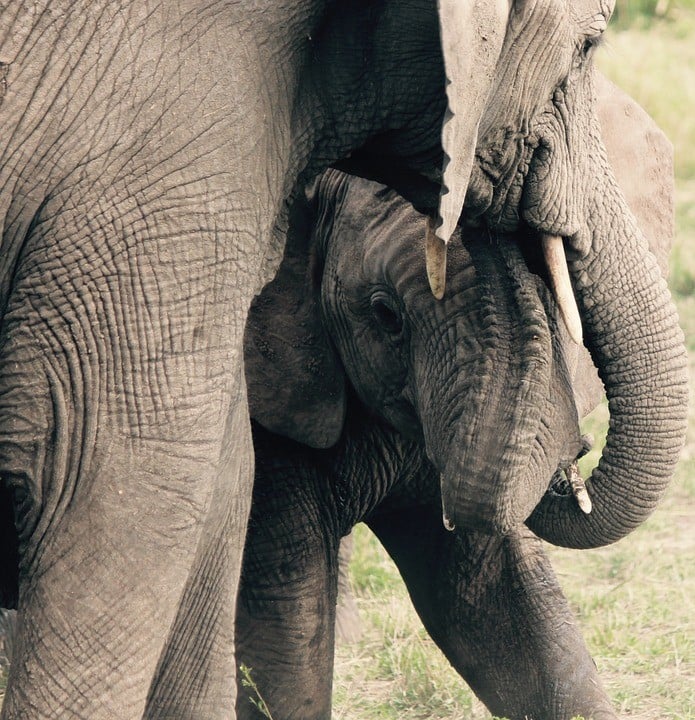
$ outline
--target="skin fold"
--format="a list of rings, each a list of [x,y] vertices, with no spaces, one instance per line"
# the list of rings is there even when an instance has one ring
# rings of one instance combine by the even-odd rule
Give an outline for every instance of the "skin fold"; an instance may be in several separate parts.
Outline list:
[[[305,212],[296,212],[285,259],[277,278],[254,303],[245,340],[251,411],[277,432],[253,423],[256,478],[237,617],[239,660],[252,669],[255,683],[274,718],[329,719],[340,541],[359,520],[370,525],[396,563],[425,627],[459,673],[494,714],[515,719],[566,720],[578,715],[597,720],[616,717],[539,540],[523,524],[502,535],[481,530],[473,523],[447,531],[442,522],[441,473],[459,449],[436,439],[469,437],[446,426],[473,428],[494,438],[488,449],[494,464],[509,410],[519,404],[515,379],[530,363],[541,374],[531,355],[545,333],[549,381],[536,396],[544,400],[532,456],[545,455],[550,470],[539,478],[547,495],[566,494],[563,469],[582,451],[577,420],[596,405],[603,391],[588,353],[571,341],[546,287],[538,257],[517,251],[527,240],[521,231],[513,239],[467,228],[464,243],[450,247],[448,296],[440,303],[429,295],[424,264],[414,241],[426,221],[395,193],[382,186],[330,171],[315,185]],[[640,185],[627,182],[625,189],[658,256],[666,257],[672,234],[671,148],[650,119],[624,94],[606,83],[602,90],[602,127],[618,173],[637,165],[659,180],[646,198]],[[482,410],[474,391],[491,363],[505,392],[485,398],[497,408]],[[534,328],[532,340],[510,330],[501,316],[528,317]],[[237,702],[240,718],[260,717],[246,689]],[[344,372],[344,391],[327,398],[321,389],[324,376],[335,386]],[[279,393],[267,381],[282,366],[287,380]],[[294,406],[291,418],[266,412],[273,404]],[[338,428],[338,441],[323,450],[332,426]],[[291,438],[297,434],[315,439],[314,449]],[[498,329],[490,343],[481,340],[490,326]],[[302,373],[310,358],[311,382],[305,385]],[[487,426],[478,422],[481,411],[493,418]],[[440,390],[454,386],[454,398]],[[472,472],[464,462],[458,472]],[[530,491],[520,482],[517,493]]]
[[[253,297],[275,276],[303,189],[321,170],[336,162],[390,185],[452,229],[466,200],[465,216],[498,232],[524,222],[536,231],[560,233],[565,239],[591,350],[613,401],[613,436],[600,474],[591,483],[597,512],[587,521],[565,498],[549,498],[536,517],[538,532],[569,545],[602,544],[625,534],[650,512],[671,473],[685,430],[684,350],[674,311],[615,183],[599,137],[591,52],[612,10],[612,1],[473,2],[419,0],[363,2],[290,2],[39,0],[0,3],[0,523],[0,602],[18,609],[17,633],[2,719],[231,718],[235,704],[234,614],[253,479],[253,453],[243,357],[246,319]],[[531,499],[516,504],[505,492],[479,509],[471,499],[484,496],[457,482],[444,494],[453,521],[503,526],[522,521]],[[636,443],[651,460],[639,463],[643,489],[618,525],[610,511],[616,478],[635,479],[635,466],[614,461],[633,457]],[[526,313],[518,324],[527,344],[550,342],[550,333],[516,289],[505,300]],[[625,239],[631,247],[632,295],[647,302],[626,304],[624,289],[616,296],[616,252]],[[527,459],[517,455],[515,441],[504,450],[508,480]],[[617,328],[631,330],[630,351],[613,363],[611,348],[624,346]],[[650,424],[656,429],[646,446],[629,429]],[[635,363],[646,380],[633,395]],[[663,343],[650,343],[658,325]]]

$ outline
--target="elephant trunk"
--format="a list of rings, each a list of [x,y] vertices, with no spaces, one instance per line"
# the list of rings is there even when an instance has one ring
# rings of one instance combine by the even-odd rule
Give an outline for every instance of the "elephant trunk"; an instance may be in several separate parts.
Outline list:
[[[576,455],[580,443],[576,412],[569,384],[556,377],[560,367],[554,362],[551,334],[535,278],[530,274],[514,241],[501,239],[495,247],[467,239],[465,245],[475,267],[478,297],[483,298],[476,317],[469,312],[458,315],[446,343],[456,343],[455,379],[444,382],[432,382],[431,371],[429,380],[418,384],[427,391],[419,400],[428,455],[441,474],[444,521],[447,527],[473,528],[504,534],[525,521],[544,493],[563,449],[570,446],[569,454]],[[427,355],[436,357],[442,349],[431,348]],[[557,428],[567,428],[571,442]],[[555,440],[562,436],[563,448]]]
[[[584,327],[585,342],[599,371],[609,400],[610,424],[606,445],[599,463],[586,483],[593,509],[589,514],[582,513],[572,496],[546,494],[527,522],[534,532],[554,544],[579,548],[597,547],[618,540],[644,521],[656,506],[672,474],[684,441],[687,419],[687,358],[675,308],[655,260],[651,254],[617,188],[609,183],[610,187],[600,194],[603,204],[595,213],[598,218],[628,218],[618,233],[612,228],[610,239],[600,228],[590,228],[588,248],[584,248],[583,258],[569,263]]]

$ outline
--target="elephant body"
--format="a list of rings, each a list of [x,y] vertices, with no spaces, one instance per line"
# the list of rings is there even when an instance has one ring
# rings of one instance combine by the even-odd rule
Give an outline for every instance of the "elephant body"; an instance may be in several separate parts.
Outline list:
[[[614,398],[631,372],[607,360],[613,332],[596,333],[596,314],[614,314],[617,299],[608,291],[604,308],[584,271],[605,254],[610,271],[613,239],[629,238],[639,273],[632,294],[648,298],[663,326],[660,348],[645,347],[643,312],[632,318],[637,337],[631,357],[651,357],[649,380],[637,397],[616,400],[615,445],[628,457],[636,439],[622,429],[634,409],[660,430],[644,450],[654,461],[639,471],[650,495],[605,542],[635,526],[653,506],[673,467],[684,428],[684,378],[673,378],[683,354],[674,313],[618,192],[598,138],[590,54],[611,13],[611,2],[469,3],[425,0],[333,3],[311,0],[282,4],[188,0],[172,3],[93,0],[5,2],[0,9],[0,210],[3,243],[0,270],[0,593],[3,605],[18,607],[18,627],[2,718],[225,718],[235,716],[234,607],[253,482],[253,457],[243,360],[243,336],[250,302],[277,269],[300,191],[323,167],[339,162],[359,174],[388,181],[437,221],[437,243],[447,242],[466,200],[466,218],[508,229],[523,221],[538,231],[565,234],[592,350]],[[539,521],[585,545],[611,522],[586,522],[563,500],[544,507]],[[489,506],[486,523],[514,523],[526,508]],[[464,498],[453,492],[448,502],[452,523],[471,515]],[[612,454],[594,483],[599,490],[616,473]],[[609,271],[597,284],[601,292],[616,280]],[[651,396],[670,398],[655,410]],[[634,478],[633,466],[616,471]],[[607,229],[600,220],[619,219]]]

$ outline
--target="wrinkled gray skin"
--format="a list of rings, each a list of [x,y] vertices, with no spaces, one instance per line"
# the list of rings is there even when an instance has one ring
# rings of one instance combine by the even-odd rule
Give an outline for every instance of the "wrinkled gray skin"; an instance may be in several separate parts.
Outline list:
[[[286,369],[283,403],[297,397],[297,422],[311,424],[307,407],[326,407],[325,398],[306,395],[309,385],[292,386],[303,370],[300,355],[312,349],[305,362],[321,356],[324,365],[311,367],[319,389],[325,373],[344,374],[348,409],[339,441],[330,449],[313,449],[254,424],[256,478],[237,617],[239,659],[253,669],[253,677],[274,719],[329,719],[340,539],[359,521],[367,521],[396,562],[427,630],[462,676],[494,714],[515,719],[566,720],[577,715],[597,720],[616,718],[538,538],[521,525],[503,536],[477,531],[474,522],[447,533],[443,525],[439,484],[441,457],[457,452],[445,440],[486,433],[490,485],[480,493],[494,494],[494,464],[500,462],[508,418],[519,401],[514,389],[529,363],[528,340],[545,345],[551,378],[543,414],[544,432],[538,437],[536,469],[566,467],[582,449],[576,418],[594,408],[602,389],[587,353],[571,342],[541,279],[528,269],[543,273],[532,254],[521,257],[525,236],[493,238],[484,230],[466,232],[466,243],[452,247],[447,295],[441,305],[429,295],[418,240],[424,220],[391,189],[329,171],[320,181],[305,215],[297,215],[280,274],[253,305],[247,330],[246,355],[251,407],[259,414],[272,400],[265,383],[269,363]],[[621,92],[605,85],[601,108],[603,132],[628,196],[651,240],[651,248],[665,261],[672,234],[673,196],[671,146],[642,110]],[[561,471],[540,477],[550,498],[560,494],[573,503]],[[494,373],[497,392],[488,396],[484,409],[473,400],[488,371]],[[240,718],[260,717],[243,693],[237,704]],[[650,192],[630,178],[637,170],[654,180]],[[479,420],[486,413],[497,419],[486,427]],[[459,393],[453,398],[440,390],[454,385]],[[323,413],[314,418],[321,429],[328,420]],[[516,493],[530,492],[520,483]]]
[[[523,216],[534,228],[556,230],[567,237],[588,336],[614,402],[616,433],[597,483],[599,506],[615,475],[635,477],[635,467],[614,462],[634,453],[636,439],[623,430],[630,416],[660,429],[644,450],[650,467],[640,466],[641,494],[619,529],[603,509],[589,522],[563,499],[540,512],[551,537],[570,535],[578,545],[615,540],[649,513],[673,467],[683,432],[684,377],[675,381],[672,368],[684,364],[675,316],[616,188],[598,136],[590,45],[600,34],[613,2],[459,3],[452,0],[361,3],[300,0],[290,3],[37,0],[0,6],[0,215],[2,238],[0,277],[0,586],[2,605],[19,605],[18,630],[2,718],[227,718],[234,715],[234,606],[251,493],[253,459],[242,357],[245,321],[252,298],[272,275],[280,256],[291,199],[319,170],[346,157],[352,171],[388,180],[433,215],[437,212],[442,156],[441,131],[446,102],[437,5],[449,33],[447,65],[458,100],[477,114],[457,113],[444,129],[467,123],[468,133],[447,132],[447,155],[478,153],[471,174],[453,161],[447,199],[468,195],[466,216],[507,227]],[[629,294],[648,300],[628,318],[634,333],[627,367],[610,357],[626,296],[613,293],[617,266],[609,248],[630,241],[634,284]],[[637,358],[650,357],[645,381],[636,395],[623,392]],[[491,505],[488,524],[514,524],[528,508],[510,508],[501,519]],[[452,488],[452,518],[469,517],[465,492]],[[658,349],[645,341],[655,324],[665,325]],[[600,261],[604,270],[589,282],[585,270]],[[472,12],[470,23],[455,19],[460,9]],[[601,315],[615,319],[598,333]]]

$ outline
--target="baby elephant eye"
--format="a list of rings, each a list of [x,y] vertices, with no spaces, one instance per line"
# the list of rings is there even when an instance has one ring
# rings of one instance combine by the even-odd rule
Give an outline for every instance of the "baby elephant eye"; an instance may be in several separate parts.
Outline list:
[[[373,316],[382,329],[391,335],[399,335],[403,327],[403,322],[400,312],[391,299],[383,294],[379,293],[372,297],[371,302],[371,308]]]

